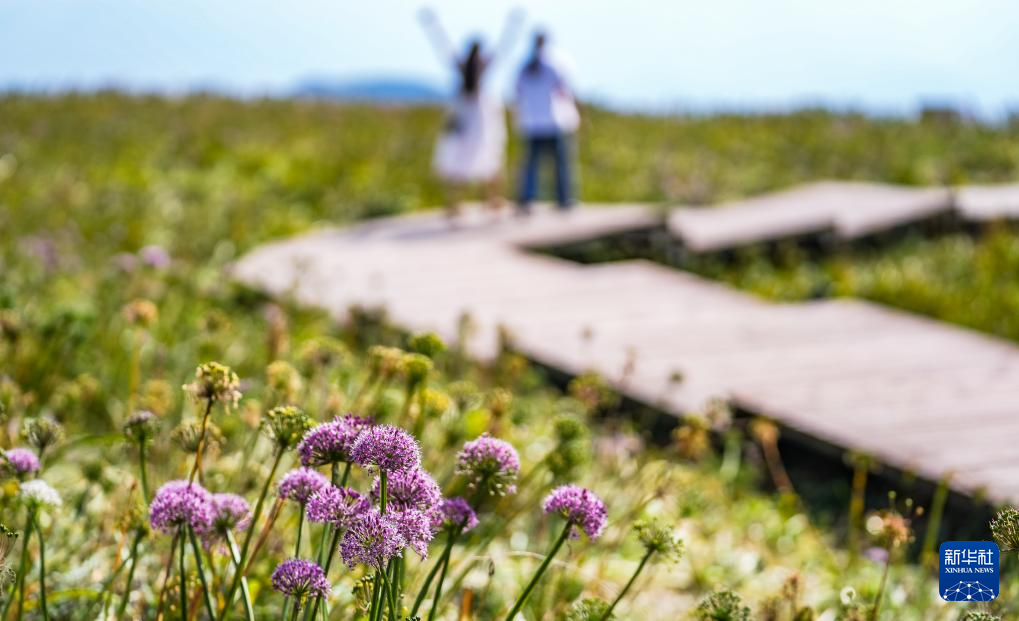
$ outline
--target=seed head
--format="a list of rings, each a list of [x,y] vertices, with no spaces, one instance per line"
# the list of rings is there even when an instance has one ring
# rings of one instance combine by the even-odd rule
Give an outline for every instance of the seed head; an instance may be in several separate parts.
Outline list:
[[[218,402],[229,408],[236,406],[241,396],[239,378],[230,368],[217,362],[208,362],[197,367],[194,380],[190,383],[182,386],[186,393],[195,401],[211,401]]]
[[[665,560],[674,562],[679,560],[682,556],[684,549],[683,541],[674,534],[672,528],[661,525],[656,519],[638,521],[634,527],[639,539],[646,551],[659,555]]]
[[[750,621],[750,609],[742,604],[741,598],[734,592],[727,590],[712,592],[700,603],[695,611],[696,618],[702,621]]]
[[[432,369],[432,361],[426,355],[415,353],[408,353],[403,355],[401,363],[401,370],[409,386],[416,386],[426,380]]]
[[[22,436],[37,452],[40,456],[44,453],[46,449],[59,443],[63,439],[64,435],[63,427],[52,418],[47,416],[38,417],[26,419],[23,425],[22,432]]]
[[[607,618],[605,615],[609,608],[609,604],[604,600],[597,598],[585,598],[574,603],[566,614],[565,621],[605,621],[615,620],[616,616],[612,612]]]
[[[990,523],[990,528],[992,537],[999,546],[1002,552],[1015,552],[1019,551],[1019,510],[1011,506],[1007,506],[1000,511]]]
[[[202,431],[201,421],[189,421],[182,423],[171,432],[171,437],[185,453],[195,454],[198,452]],[[204,442],[206,451],[221,445],[224,437],[218,426],[208,420]]]
[[[410,350],[416,353],[421,354],[431,359],[445,350],[446,346],[441,338],[433,332],[424,332],[412,336],[409,342],[409,346]]]
[[[123,431],[127,438],[137,443],[145,442],[154,437],[158,431],[159,423],[159,419],[153,412],[146,410],[141,410],[131,415],[124,424]]]
[[[313,423],[311,418],[299,408],[292,406],[280,406],[272,409],[266,413],[263,422],[263,429],[276,446],[278,450],[285,451],[297,446],[307,431],[311,428]]]
[[[449,410],[451,403],[450,397],[444,392],[431,388],[426,388],[421,392],[422,406],[422,414],[427,418],[437,418]]]

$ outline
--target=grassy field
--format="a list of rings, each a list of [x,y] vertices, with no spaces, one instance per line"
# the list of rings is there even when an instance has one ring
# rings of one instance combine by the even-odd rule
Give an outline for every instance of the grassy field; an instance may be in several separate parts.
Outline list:
[[[464,360],[453,347],[433,358],[425,381],[413,388],[435,401],[408,399],[412,358],[373,345],[414,348],[404,334],[374,320],[339,327],[318,314],[268,302],[226,280],[222,268],[252,245],[317,225],[423,208],[442,199],[427,166],[441,111],[195,97],[174,100],[102,94],[47,98],[6,96],[0,100],[0,398],[3,408],[0,447],[40,447],[38,434],[23,434],[48,416],[62,424],[65,437],[46,453],[40,476],[62,495],[63,506],[47,508],[24,495],[28,476],[6,478],[0,498],[0,522],[22,534],[3,558],[19,579],[0,590],[0,607],[25,594],[6,617],[43,618],[42,575],[46,578],[51,619],[93,619],[125,609],[125,618],[153,618],[165,583],[168,619],[179,614],[179,571],[166,572],[173,536],[146,530],[144,503],[163,482],[188,476],[196,448],[186,431],[202,418],[202,401],[188,401],[181,389],[201,362],[218,359],[238,373],[243,398],[231,414],[217,404],[212,417],[222,436],[206,457],[200,481],[213,492],[238,492],[254,503],[266,483],[276,447],[269,407],[294,402],[319,423],[349,409],[412,429],[420,422],[424,464],[448,494],[467,491],[452,467],[461,444],[487,430],[518,447],[521,463],[518,494],[491,500],[478,528],[456,545],[437,618],[454,619],[466,599],[472,619],[498,619],[507,612],[563,523],[541,513],[541,498],[554,486],[574,480],[606,500],[609,524],[600,538],[569,541],[524,608],[526,619],[598,619],[576,603],[582,598],[614,599],[646,553],[632,528],[639,517],[656,517],[683,537],[686,552],[678,563],[652,561],[615,612],[619,618],[741,619],[740,607],[716,591],[737,590],[758,620],[865,619],[879,593],[884,549],[892,549],[891,576],[881,598],[882,620],[959,619],[963,609],[939,605],[930,572],[901,560],[910,533],[892,514],[873,515],[867,531],[849,509],[836,525],[813,525],[795,498],[761,491],[760,443],[770,438],[767,426],[745,438],[733,427],[726,448],[712,443],[698,421],[680,428],[675,446],[650,446],[639,430],[609,416],[617,406],[592,377],[564,393],[511,353],[489,368]],[[814,112],[777,117],[656,118],[587,110],[580,149],[583,198],[592,201],[707,202],[829,176],[917,183],[1012,179],[1019,167],[1018,130],[938,122],[884,121]],[[816,262],[752,260],[716,275],[773,296],[802,297],[822,283],[836,292],[886,299],[1009,337],[1015,320],[1008,304],[973,304],[983,291],[1016,299],[1007,271],[1018,259],[1013,235],[1005,230],[984,238],[910,239],[891,249]],[[284,597],[272,591],[270,573],[296,547],[300,511],[287,504],[248,571],[254,618],[278,618]],[[201,554],[186,553],[192,609],[205,616],[195,558],[205,559],[214,607],[224,606],[233,571],[228,553],[214,545]],[[356,603],[367,569],[341,570],[332,571],[331,620],[366,616]],[[138,446],[125,437],[122,428],[138,408],[154,412],[160,424],[147,449],[148,495],[141,487]],[[407,554],[405,606],[410,604],[432,562]],[[304,556],[320,544],[318,524],[304,527]],[[1014,615],[1015,592],[1003,594],[992,609]],[[367,493],[371,475],[355,468],[351,485]],[[392,367],[384,382],[372,371],[388,359]],[[278,475],[298,464],[288,450]],[[314,354],[324,349],[341,352],[327,363]],[[441,558],[441,541],[432,544],[432,559]],[[234,598],[233,617],[246,614]]]

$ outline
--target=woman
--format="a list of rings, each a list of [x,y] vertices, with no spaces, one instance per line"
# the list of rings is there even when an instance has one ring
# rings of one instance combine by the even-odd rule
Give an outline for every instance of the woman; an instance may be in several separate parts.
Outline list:
[[[502,203],[501,193],[506,139],[505,119],[501,101],[484,93],[482,82],[497,55],[484,52],[480,40],[475,39],[470,42],[463,57],[458,57],[434,13],[429,10],[423,10],[420,17],[426,32],[444,61],[451,61],[457,77],[458,89],[450,108],[447,120],[434,152],[433,167],[447,185],[447,203],[450,217],[457,214],[460,195],[467,186],[479,184],[484,186],[490,206],[497,209]],[[519,14],[514,12],[508,21],[497,49],[504,50],[519,21]]]

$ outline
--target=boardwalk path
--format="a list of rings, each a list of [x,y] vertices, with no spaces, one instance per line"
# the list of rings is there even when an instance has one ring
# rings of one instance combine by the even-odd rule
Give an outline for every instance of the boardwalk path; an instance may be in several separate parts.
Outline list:
[[[771,303],[697,276],[638,260],[587,266],[528,252],[527,247],[581,240],[659,225],[653,212],[636,205],[581,208],[568,215],[541,211],[531,218],[494,220],[481,212],[470,212],[460,228],[452,231],[440,214],[412,215],[311,234],[260,248],[235,265],[236,278],[277,295],[292,294],[300,301],[343,317],[350,306],[385,306],[392,320],[412,330],[433,330],[454,339],[461,314],[469,313],[477,329],[467,347],[481,358],[494,354],[500,324],[509,329],[519,350],[536,360],[571,373],[598,370],[634,398],[676,414],[685,414],[717,395],[834,446],[862,450],[895,467],[935,480],[951,474],[953,488],[965,493],[985,492],[994,500],[1019,498],[1019,347],[963,329],[861,301],[837,300],[789,304]]]

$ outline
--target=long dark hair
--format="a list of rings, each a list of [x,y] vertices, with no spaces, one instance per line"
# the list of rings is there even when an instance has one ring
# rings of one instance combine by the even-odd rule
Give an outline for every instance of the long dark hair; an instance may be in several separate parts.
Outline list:
[[[525,72],[532,74],[538,72],[542,65],[542,53],[544,49],[546,41],[546,34],[540,30],[535,32],[531,54],[525,66]]]
[[[467,56],[461,64],[460,62],[461,93],[466,94],[476,94],[479,90],[481,77],[484,67],[484,63],[481,54],[481,44],[479,40],[473,40],[469,45]]]

